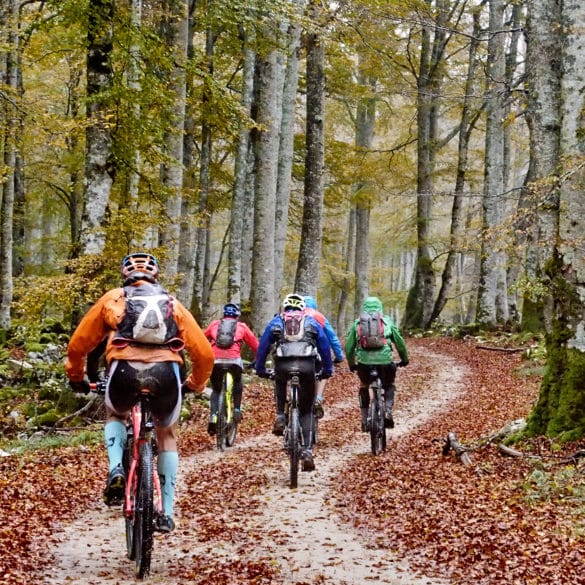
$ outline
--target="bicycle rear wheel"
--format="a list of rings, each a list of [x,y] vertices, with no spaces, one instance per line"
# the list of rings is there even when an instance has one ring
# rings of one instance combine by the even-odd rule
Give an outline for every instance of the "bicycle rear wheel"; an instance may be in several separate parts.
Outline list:
[[[226,443],[227,425],[227,411],[225,387],[225,379],[224,382],[224,387],[220,393],[218,401],[217,427],[216,438],[217,449],[222,452]]]
[[[140,449],[140,454],[134,522],[135,575],[141,579],[147,576],[150,572],[151,556],[153,543],[154,521],[154,508],[153,501],[154,493],[153,478],[154,466],[152,446],[149,442],[145,442]]]
[[[233,379],[229,371],[226,375],[226,396],[227,418],[225,441],[226,446],[231,448],[235,443],[237,432],[238,422],[235,416],[233,398]]]
[[[290,488],[296,488],[298,484],[298,475],[301,450],[301,445],[302,429],[301,429],[299,412],[297,408],[293,408],[290,417],[288,433],[289,433],[288,442],[290,466]]]
[[[370,428],[371,448],[372,454],[376,455],[380,454],[385,447],[385,434],[383,412],[383,405],[381,405],[378,399],[380,393],[377,388],[375,397],[370,400],[369,412]]]

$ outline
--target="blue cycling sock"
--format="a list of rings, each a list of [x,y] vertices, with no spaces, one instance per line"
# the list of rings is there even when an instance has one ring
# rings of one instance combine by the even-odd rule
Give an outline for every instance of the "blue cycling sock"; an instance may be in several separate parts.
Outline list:
[[[111,471],[117,466],[122,464],[123,450],[126,443],[127,435],[125,424],[119,421],[108,421],[104,427],[104,434],[106,447],[109,460],[109,470]]]
[[[169,516],[173,516],[174,510],[174,495],[176,479],[178,468],[179,455],[177,451],[164,451],[159,453],[158,458],[157,469],[161,485],[163,513]]]

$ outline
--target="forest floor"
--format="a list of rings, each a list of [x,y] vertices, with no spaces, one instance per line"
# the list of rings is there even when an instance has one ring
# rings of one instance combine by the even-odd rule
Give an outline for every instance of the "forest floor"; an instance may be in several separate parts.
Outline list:
[[[396,428],[390,431],[387,451],[376,457],[371,454],[368,435],[360,432],[356,376],[342,367],[329,382],[313,473],[300,473],[298,489],[288,488],[288,466],[281,439],[270,434],[273,415],[272,390],[268,382],[254,379],[245,390],[245,417],[235,447],[220,453],[205,432],[208,412],[197,402],[194,417],[180,428],[181,459],[176,508],[177,529],[170,535],[156,535],[151,574],[143,583],[218,585],[270,584],[275,585],[360,585],[367,582],[396,585],[494,584],[527,585],[585,585],[585,483],[582,463],[568,464],[565,459],[582,447],[577,444],[560,446],[541,439],[522,444],[524,457],[504,457],[498,447],[500,430],[510,422],[526,416],[538,394],[539,372],[518,353],[486,350],[471,341],[431,338],[408,340],[411,364],[397,373]],[[101,500],[106,464],[103,447],[77,447],[0,459],[0,584],[112,584],[134,582],[133,563],[125,556],[124,525],[119,510],[106,509]],[[470,465],[464,465],[453,451],[443,452],[448,432],[469,449]]]

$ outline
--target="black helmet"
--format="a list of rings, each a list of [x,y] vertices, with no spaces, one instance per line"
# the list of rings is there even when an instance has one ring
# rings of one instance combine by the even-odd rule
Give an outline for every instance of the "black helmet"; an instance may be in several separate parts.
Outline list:
[[[223,313],[224,317],[239,317],[241,314],[240,308],[238,304],[234,303],[227,303],[223,308]]]

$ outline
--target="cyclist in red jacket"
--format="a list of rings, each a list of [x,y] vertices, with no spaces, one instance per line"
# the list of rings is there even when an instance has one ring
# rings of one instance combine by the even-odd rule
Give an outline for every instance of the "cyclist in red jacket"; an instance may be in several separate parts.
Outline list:
[[[258,348],[259,341],[247,324],[239,320],[241,313],[239,305],[235,303],[227,303],[223,309],[223,318],[213,321],[204,332],[212,347],[215,359],[215,364],[210,379],[212,387],[212,393],[210,399],[210,415],[207,432],[211,435],[215,435],[217,430],[217,414],[219,397],[222,387],[224,367],[228,364],[233,380],[234,415],[238,422],[242,421],[241,405],[243,389],[242,379],[243,363],[241,356],[242,344],[247,344],[255,354]]]

